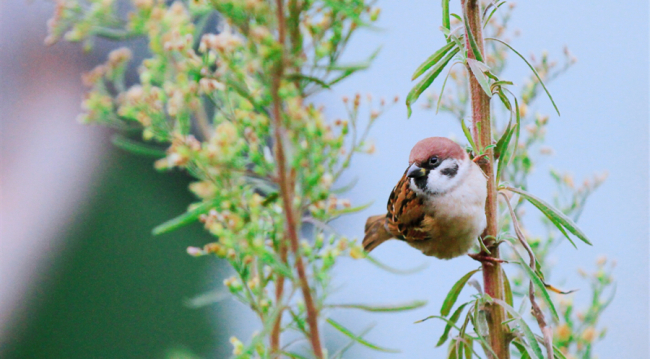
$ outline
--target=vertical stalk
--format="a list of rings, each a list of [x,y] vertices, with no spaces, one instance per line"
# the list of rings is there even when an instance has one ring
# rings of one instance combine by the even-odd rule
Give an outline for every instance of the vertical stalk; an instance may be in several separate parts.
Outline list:
[[[323,354],[317,320],[318,312],[314,302],[307,278],[305,268],[302,257],[299,252],[298,227],[293,200],[294,188],[292,182],[288,179],[287,167],[282,134],[283,125],[282,116],[282,102],[279,95],[279,91],[285,67],[285,45],[286,37],[285,33],[286,21],[285,21],[283,0],[276,0],[278,27],[278,41],[282,49],[282,54],[277,63],[273,76],[271,91],[273,103],[273,116],[275,151],[278,170],[277,178],[284,211],[287,238],[280,242],[280,253],[286,260],[286,240],[289,240],[290,247],[295,259],[295,266],[303,296],[309,328],[309,336],[314,354],[317,359],[323,359]],[[281,314],[274,325],[271,342],[272,350],[279,352],[279,338]],[[276,295],[281,297],[284,284],[284,278],[280,278],[282,283],[276,290]]]
[[[485,93],[468,67],[470,82],[470,91],[472,110],[473,136],[478,148],[484,148],[492,143],[492,128],[490,114],[490,99]],[[479,164],[487,177],[487,187],[486,212],[487,226],[482,237],[491,239],[485,241],[487,246],[490,250],[490,257],[499,258],[499,250],[495,242],[497,234],[497,195],[494,166],[494,151],[490,148],[486,153],[485,160]],[[506,319],[505,310],[500,306],[493,304],[486,304],[487,318],[489,330],[489,341],[492,348],[497,357],[492,359],[510,359],[509,348],[509,338],[506,326],[501,323]],[[483,262],[482,268],[485,292],[493,298],[504,299],[504,279],[501,264],[493,262]],[[477,43],[480,53],[485,55],[481,19],[480,7],[478,0],[461,0],[469,27]],[[467,49],[470,49],[469,36],[465,36]],[[471,50],[467,52],[469,58],[475,58]]]
[[[270,338],[270,342],[272,357],[273,358],[279,357],[280,349],[280,339],[281,327],[283,308],[280,308],[271,332]],[[282,305],[285,281],[285,277],[279,273],[276,275],[275,288],[276,305]],[[282,262],[287,264],[287,247],[284,240],[281,238],[278,248]]]

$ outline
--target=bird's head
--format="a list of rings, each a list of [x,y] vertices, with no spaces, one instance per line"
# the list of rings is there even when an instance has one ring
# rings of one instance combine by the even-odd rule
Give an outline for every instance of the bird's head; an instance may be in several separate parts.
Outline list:
[[[407,170],[407,175],[410,179],[411,189],[417,193],[431,196],[447,192],[459,185],[467,173],[472,162],[464,149],[459,145],[448,138],[440,137],[429,137],[418,142],[413,148],[410,153],[409,160],[409,167]]]

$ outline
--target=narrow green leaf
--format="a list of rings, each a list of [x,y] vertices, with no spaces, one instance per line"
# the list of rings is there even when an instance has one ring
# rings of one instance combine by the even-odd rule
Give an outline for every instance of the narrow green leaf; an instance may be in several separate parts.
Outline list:
[[[487,10],[488,12],[492,7],[497,6],[498,1],[492,0],[487,0],[488,4],[484,7],[481,18],[485,18],[487,14]]]
[[[575,243],[570,237],[567,232],[561,224],[561,223],[558,222],[550,218],[549,215],[548,215],[542,211],[560,231],[565,237],[573,246],[576,250],[577,248],[577,247]]]
[[[189,308],[196,309],[220,302],[226,299],[231,298],[231,294],[227,289],[223,289],[216,290],[200,294],[192,298],[184,299],[183,304]]]
[[[509,100],[505,95],[502,90],[503,89],[499,89],[499,90],[497,93],[501,101],[504,105],[508,111],[512,111],[512,106]],[[512,119],[512,114],[511,117]]]
[[[394,274],[403,275],[408,275],[416,273],[421,271],[427,268],[429,266],[426,262],[419,266],[409,269],[399,269],[391,267],[379,261],[370,255],[366,255],[366,259],[376,266],[384,270]]]
[[[478,63],[482,65],[483,69],[482,69],[487,77],[495,81],[491,86],[491,91],[493,86],[495,86],[496,82],[506,82],[508,81],[500,81],[498,77],[488,71],[491,69],[485,64],[483,63]]]
[[[353,74],[359,70],[346,70],[331,80],[329,81],[328,86],[330,87],[343,80]]]
[[[442,0],[442,19],[443,27],[449,30],[450,28],[450,17],[449,4],[450,0]],[[449,39],[446,40],[449,41]]]
[[[567,359],[567,357],[563,354],[561,350],[560,350],[555,346],[553,346],[554,357],[558,359]],[[543,338],[541,338],[541,339],[543,343]]]
[[[492,97],[492,95],[488,78],[485,74],[482,68],[483,64],[474,59],[468,58],[467,61],[471,71],[482,88],[488,97]]]
[[[411,90],[407,96],[406,101],[408,117],[412,114],[411,104],[415,103],[424,90],[426,90],[440,73],[449,62],[459,51],[458,47],[453,48],[443,59],[436,63],[436,64],[426,76],[415,86]]]
[[[374,202],[375,201],[371,201],[371,202],[358,206],[354,207],[346,208],[335,210],[331,213],[332,217],[337,217],[346,214],[358,212],[363,210],[371,206]]]
[[[554,345],[553,344],[553,349],[554,357],[557,359],[567,359],[565,355]],[[545,345],[545,342],[543,337],[538,335],[536,335],[537,340],[540,344]]]
[[[453,13],[450,14],[450,15],[455,18],[460,22],[464,21],[463,20],[462,17],[457,14]]]
[[[279,258],[274,255],[276,254],[270,251],[265,250],[257,255],[266,263],[276,272],[283,275],[287,278],[293,278],[293,272],[291,268]]]
[[[462,118],[461,120],[461,126],[464,134],[475,154],[479,154],[479,151],[476,146],[470,131],[465,122]]]
[[[460,331],[461,329],[456,326],[455,323],[452,323],[451,320],[446,318],[442,316],[435,315],[431,315],[420,320],[414,322],[414,324],[416,324],[421,323],[430,319],[439,319],[444,321],[455,329]]]
[[[511,125],[511,119],[503,134],[497,142],[495,151],[494,152],[494,156],[500,159],[504,156],[507,150],[512,136],[514,132],[515,127]]]
[[[476,325],[475,329],[480,336],[485,337],[489,336],[489,329],[487,321],[487,315],[485,311],[483,310],[478,310],[478,311],[475,317]]]
[[[491,255],[491,252],[487,247],[484,242],[484,240],[486,240],[490,238],[494,238],[494,237],[489,235],[484,238],[480,236],[479,235],[478,240],[480,247],[481,251],[486,253],[487,255]],[[481,290],[478,291],[481,292]],[[486,148],[487,150],[487,145]]]
[[[389,305],[376,305],[354,304],[339,304],[327,305],[327,307],[341,308],[352,309],[358,309],[371,312],[390,312],[405,311],[420,308],[426,305],[427,301],[420,300],[416,300],[411,302],[399,304]]]
[[[533,269],[529,267],[524,259],[514,246],[511,247],[513,251],[519,259],[519,264],[523,267],[524,271],[529,278],[532,282],[534,286],[541,295],[542,299],[548,306],[552,314],[555,321],[559,321],[559,316],[555,307],[550,297],[543,281],[536,273]]]
[[[508,162],[508,166],[510,164],[513,158],[515,158],[518,147],[521,129],[521,120],[520,111],[518,103],[516,96],[513,96],[515,101],[515,109],[516,129],[516,133],[514,145],[512,154]]]
[[[373,344],[358,336],[340,324],[336,322],[329,317],[326,321],[336,329],[345,335],[349,338],[371,349],[383,352],[395,353],[399,353],[399,350],[386,348]]]
[[[455,303],[460,293],[465,285],[472,275],[479,271],[481,269],[477,269],[469,272],[456,282],[447,295],[444,301],[440,312],[442,316],[447,316]]]
[[[483,26],[485,28],[489,22],[489,21],[494,14],[502,5],[506,3],[506,1],[502,1],[502,2],[497,4],[497,6],[493,9],[489,15],[490,16],[485,17],[484,23]]]
[[[520,353],[521,357],[521,359],[529,359],[531,358],[528,352],[528,348],[523,344],[518,341],[512,341],[513,344],[517,349]]]
[[[122,41],[130,39],[141,34],[135,31],[131,31],[117,28],[108,27],[104,27],[94,26],[92,32],[92,34],[102,38],[108,39],[114,41]]]
[[[477,333],[477,338],[475,339],[478,339],[481,346],[486,353],[488,353],[492,354],[492,357],[496,358],[498,357],[490,345],[485,339],[484,337]],[[475,315],[470,314],[469,312],[467,318],[471,319],[471,321],[475,328],[479,327],[478,326],[477,321],[476,323]],[[473,308],[474,308],[474,312],[477,313],[478,304],[479,300],[477,299],[475,304]]]
[[[347,350],[349,350],[353,345],[357,343],[356,341],[352,340],[350,340],[346,345],[341,348],[330,357],[333,359],[341,359]],[[360,332],[358,336],[362,337],[366,335],[374,326],[374,324],[372,324]]]
[[[443,96],[447,81],[454,66],[458,64],[462,64],[463,63],[458,61],[454,63],[453,63],[448,70],[448,71],[439,94],[437,103],[436,108],[436,114],[438,114],[439,109],[441,101],[441,100]]]
[[[282,353],[292,359],[308,359],[305,357],[300,355],[293,352],[291,352],[283,351]]]
[[[464,350],[464,346],[460,340],[456,340],[455,347],[455,352],[456,358],[461,359],[463,358]]]
[[[227,76],[225,80],[227,87],[227,89],[231,89],[239,95],[250,102],[253,107],[259,112],[270,116],[268,110],[263,106],[259,103],[255,97],[251,95],[249,89],[242,86],[240,82],[231,76]]]
[[[457,345],[457,339],[453,339],[450,343],[448,350],[447,359],[459,359],[458,357],[457,348],[456,343]]]
[[[300,331],[304,333],[307,333],[306,325],[305,320],[298,316],[298,314],[294,312],[295,311],[290,308],[289,307],[289,312],[293,320]]]
[[[467,10],[463,11],[463,23],[466,31],[466,36],[468,37],[470,45],[470,48],[473,54],[475,59],[480,62],[483,62],[483,58],[476,40],[469,26],[467,17],[466,16],[466,11]]]
[[[379,47],[370,55],[368,59],[362,62],[357,63],[341,64],[335,64],[328,66],[314,66],[318,68],[323,68],[330,71],[356,71],[368,69],[371,64],[372,60],[374,60],[379,53],[382,47]]]
[[[500,87],[504,85],[513,85],[513,82],[505,80],[499,80],[493,75],[489,74],[490,77],[496,80],[495,81],[492,85],[494,86],[498,86]]]
[[[541,78],[535,69],[525,58],[525,57],[518,52],[511,46],[505,42],[499,39],[493,38],[487,38],[484,40],[490,40],[499,42],[505,45],[506,46],[516,54],[525,62],[535,75],[544,89],[546,93],[553,105],[559,116],[560,112],[552,97],[550,93],[543,82]]]
[[[465,359],[471,359],[472,357],[472,353],[474,352],[473,345],[473,340],[468,338],[464,338],[463,343],[463,344],[465,347]],[[477,357],[479,356],[476,353]]]
[[[507,303],[511,306],[513,306],[513,296],[511,287],[510,282],[506,274],[505,270],[502,269],[504,281],[504,291],[506,303]]]
[[[465,307],[472,302],[467,302],[458,307],[454,312],[449,319],[449,321],[446,325],[443,332],[436,345],[436,347],[440,347],[441,346],[445,343],[448,338],[449,333],[452,327],[452,325],[456,324]]]
[[[521,120],[517,97],[509,90],[505,89],[513,98],[515,102],[515,118],[516,120],[514,128],[515,132],[515,139],[513,145],[512,153],[508,153],[508,147],[505,147],[502,154],[503,158],[499,157],[499,162],[497,170],[497,183],[500,183],[502,172],[507,166],[511,164],[513,158],[515,158],[518,146],[520,134],[521,126]],[[499,93],[501,94],[501,90]]]
[[[494,298],[493,301],[503,307],[509,314],[518,319],[518,324],[527,340],[528,344],[531,348],[535,357],[538,359],[544,359],[544,354],[543,356],[542,350],[537,343],[535,335],[525,321],[514,308],[502,300]]]
[[[354,177],[351,182],[341,187],[334,189],[331,190],[332,193],[336,194],[340,194],[345,193],[349,191],[357,184],[359,179],[358,177]]]
[[[355,73],[366,69],[370,66],[371,62],[375,59],[381,50],[381,45],[372,53],[366,61],[360,63],[344,64],[335,64],[328,66],[313,66],[316,68],[321,68],[327,71],[341,71],[341,73],[326,84],[330,87],[346,78]]]
[[[456,45],[458,49],[462,49],[463,51],[460,56],[462,57],[463,61],[467,58],[467,51],[464,46],[463,40],[462,40],[464,35],[459,36],[455,36],[455,32],[461,27],[457,27],[454,31],[450,32],[449,36]]]
[[[279,197],[279,193],[276,191],[269,193],[266,197],[262,202],[263,207],[264,206],[267,206],[272,203],[276,201]]]
[[[287,74],[285,78],[292,81],[295,80],[309,82],[313,82],[326,89],[330,89],[330,86],[322,80],[315,77],[309,76],[299,73],[295,73],[291,74]]]
[[[217,204],[213,201],[207,201],[209,202],[204,202],[192,207],[192,208],[185,213],[172,219],[165,222],[155,227],[152,231],[153,235],[158,235],[172,231],[194,222],[198,220],[199,216],[206,213]]]
[[[153,157],[158,158],[162,158],[166,156],[166,152],[162,149],[147,145],[133,140],[118,134],[112,137],[111,141],[113,145],[121,149],[135,154]]]
[[[414,72],[412,76],[412,80],[414,80],[420,76],[437,63],[454,47],[456,46],[454,42],[449,42],[438,50],[423,62]]]
[[[527,192],[520,189],[509,187],[504,188],[508,190],[519,194],[525,198],[543,213],[559,228],[563,227],[587,244],[592,246],[592,244],[584,233],[572,220],[559,210],[537,197]],[[563,231],[566,237],[572,242],[568,235]]]
[[[497,183],[499,183],[503,171],[508,165],[510,160],[513,156],[514,152],[508,152],[508,148],[513,134],[517,130],[518,126],[516,123],[514,126],[510,127],[509,131],[507,130],[502,137],[503,141],[501,149],[497,143],[497,151],[495,151],[499,153],[499,160],[497,170]],[[516,141],[515,144],[516,147]]]
[[[467,328],[467,325],[471,322],[474,326],[476,329],[476,324],[474,319],[476,318],[476,314],[478,310],[479,303],[479,299],[475,299],[472,308],[470,309],[466,315],[465,320],[462,326],[458,336],[461,337],[465,336]],[[477,332],[477,337],[481,339],[481,334]],[[472,315],[472,310],[474,313],[474,315]]]

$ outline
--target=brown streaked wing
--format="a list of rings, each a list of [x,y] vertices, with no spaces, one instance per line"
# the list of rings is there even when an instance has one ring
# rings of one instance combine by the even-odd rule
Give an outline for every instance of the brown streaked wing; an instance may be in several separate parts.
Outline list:
[[[387,228],[389,232],[397,238],[408,241],[414,241],[425,240],[429,238],[427,231],[423,231],[422,223],[426,217],[422,200],[410,189],[409,180],[405,173],[393,190],[389,198],[387,205]]]

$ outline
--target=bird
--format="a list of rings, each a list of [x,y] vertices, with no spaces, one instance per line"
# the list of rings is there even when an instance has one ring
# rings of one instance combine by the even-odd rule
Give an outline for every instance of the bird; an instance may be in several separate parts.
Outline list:
[[[445,137],[429,137],[417,142],[410,152],[408,166],[401,178],[390,194],[387,205],[387,213],[369,217],[365,226],[365,235],[362,244],[366,252],[371,251],[389,239],[398,239],[421,251],[425,255],[443,259],[450,259],[466,254],[486,227],[485,205],[487,194],[487,177],[476,163],[470,159],[468,153],[457,143]]]

